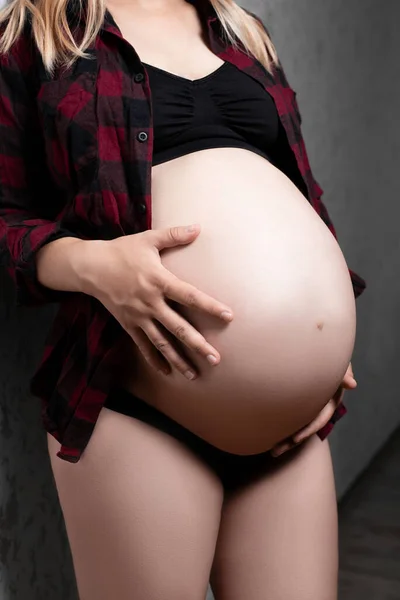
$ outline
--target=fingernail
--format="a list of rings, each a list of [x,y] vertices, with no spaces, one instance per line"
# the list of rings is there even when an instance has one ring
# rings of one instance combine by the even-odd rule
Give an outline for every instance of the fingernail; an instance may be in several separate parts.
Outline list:
[[[184,374],[185,377],[189,380],[194,380],[196,377],[195,373],[193,371],[189,370],[187,370]]]
[[[276,456],[278,456],[281,452],[282,454],[282,452],[284,448],[281,446],[279,446],[274,449],[273,449],[272,453]]]
[[[286,452],[291,449],[292,445],[288,443],[278,447],[274,452],[274,456],[278,457],[285,453]]]
[[[283,450],[275,450],[271,452],[272,456],[275,457],[279,457],[283,452]]]
[[[230,321],[233,319],[233,314],[231,312],[227,311],[223,311],[221,314],[221,317],[223,320]]]
[[[217,364],[218,360],[215,356],[210,354],[210,355],[207,356],[207,359],[210,364],[214,366],[215,365]]]

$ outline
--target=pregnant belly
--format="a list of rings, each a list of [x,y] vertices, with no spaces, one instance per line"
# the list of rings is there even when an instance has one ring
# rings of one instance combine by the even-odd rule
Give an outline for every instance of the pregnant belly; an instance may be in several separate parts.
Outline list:
[[[195,153],[155,167],[153,171],[153,228],[199,223],[202,229],[199,237],[192,245],[165,252],[162,256],[164,266],[179,277],[230,306],[234,312],[234,321],[227,326],[192,310],[181,311],[221,353],[222,360],[218,367],[211,368],[189,352],[199,372],[198,380],[188,381],[180,374],[165,376],[157,374],[146,365],[133,346],[130,351],[125,387],[216,447],[238,454],[253,454],[264,451],[311,421],[329,400],[341,381],[352,355],[355,335],[355,302],[347,266],[336,240],[308,202],[288,178],[263,158],[248,151],[235,149],[216,149]]]

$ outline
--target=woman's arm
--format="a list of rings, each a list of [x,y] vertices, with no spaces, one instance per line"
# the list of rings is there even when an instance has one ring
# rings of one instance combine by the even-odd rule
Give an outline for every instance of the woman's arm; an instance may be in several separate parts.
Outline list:
[[[73,232],[65,230],[54,216],[60,211],[60,203],[46,166],[41,131],[36,109],[33,74],[33,59],[30,41],[22,36],[11,52],[0,56],[0,263],[6,267],[16,284],[18,305],[36,305],[60,300],[65,295],[46,287],[48,265],[50,253],[46,253],[45,269],[41,264],[39,278],[37,259],[39,251],[50,242],[63,242],[62,246],[64,251],[63,262],[69,263],[69,249],[76,240]],[[71,276],[66,278],[64,286],[49,286],[62,290],[75,291],[79,285],[72,275],[73,267],[71,262]],[[51,270],[61,267],[56,255]],[[61,246],[58,246],[57,255],[61,253]]]
[[[63,227],[57,217],[61,210],[46,164],[31,77],[32,67],[29,51],[20,45],[30,46],[29,41],[22,39],[7,56],[0,56],[0,259],[15,280],[18,304],[31,305],[60,300],[69,292],[83,292],[96,298],[120,324],[132,338],[145,358],[154,368],[167,373],[173,368],[190,379],[196,378],[196,371],[184,353],[178,350],[170,337],[196,352],[212,365],[219,364],[220,355],[195,328],[171,307],[170,301],[197,309],[227,323],[233,319],[230,308],[180,280],[161,265],[160,250],[193,242],[201,232],[197,226],[145,232],[121,237],[114,240],[82,240]]]
[[[49,289],[62,292],[86,292],[85,277],[85,259],[87,263],[88,247],[91,242],[87,242],[74,238],[66,237],[49,243],[38,251],[36,259],[36,265],[37,275],[39,283]]]

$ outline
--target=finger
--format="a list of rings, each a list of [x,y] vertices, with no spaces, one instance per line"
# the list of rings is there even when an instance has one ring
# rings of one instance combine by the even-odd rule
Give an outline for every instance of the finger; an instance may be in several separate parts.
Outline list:
[[[343,380],[341,387],[348,390],[354,389],[357,387],[357,383],[355,379],[351,376],[347,374],[346,374]]]
[[[346,372],[343,379],[342,386],[346,389],[353,389],[357,386],[357,382],[355,378],[352,366],[352,363],[350,363]]]
[[[342,403],[344,396],[345,392],[345,388],[341,386],[334,395],[332,399],[333,402],[336,408]]]
[[[354,379],[355,386],[350,383],[351,387],[347,387],[343,384],[339,387],[333,398],[324,408],[315,420],[295,434],[295,435],[274,447],[271,451],[272,456],[278,457],[284,453],[302,443],[313,435],[317,433],[329,422],[338,406],[340,405],[343,399],[345,389],[353,389],[357,385]]]
[[[272,456],[277,458],[299,445],[291,440],[283,443],[279,444],[272,449],[271,452]]]
[[[218,365],[221,359],[220,355],[214,347],[210,345],[202,335],[180,315],[175,311],[165,304],[163,309],[157,316],[157,320],[182,343],[190,349],[200,355],[206,358],[209,363],[213,366]]]
[[[186,377],[188,380],[192,380],[196,379],[197,375],[195,371],[188,361],[182,356],[181,356],[158,326],[154,322],[149,322],[143,329],[145,333],[158,352],[163,355],[172,368],[176,370]]]
[[[229,307],[200,291],[190,284],[181,281],[177,278],[171,275],[166,283],[163,290],[166,297],[171,300],[176,302],[184,306],[196,309],[200,311],[204,312],[228,322],[232,321],[233,317],[233,312]]]
[[[302,429],[293,436],[293,441],[297,444],[302,443],[306,439],[310,437],[322,429],[329,421],[333,415],[337,407],[337,403],[332,399],[322,410],[316,419],[308,425]]]
[[[131,337],[142,355],[148,364],[157,371],[166,375],[170,374],[171,370],[170,366],[166,360],[160,355],[145,333],[141,329],[137,328],[130,332],[129,332]]]
[[[160,251],[167,248],[172,248],[178,246],[190,244],[192,242],[197,238],[200,232],[200,225],[189,225],[191,226],[177,227],[173,227],[165,229],[152,231],[150,235],[152,236],[154,246]]]

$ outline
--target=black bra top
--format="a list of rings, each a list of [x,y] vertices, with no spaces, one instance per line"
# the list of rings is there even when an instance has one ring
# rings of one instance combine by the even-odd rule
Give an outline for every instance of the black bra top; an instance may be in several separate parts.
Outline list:
[[[257,81],[242,72],[230,63],[226,62],[208,76],[194,81],[178,76],[153,66],[145,64],[151,88],[152,97],[154,132],[153,166],[196,151],[219,147],[237,147],[251,150],[267,158],[278,138],[279,128],[279,118],[273,99]]]

